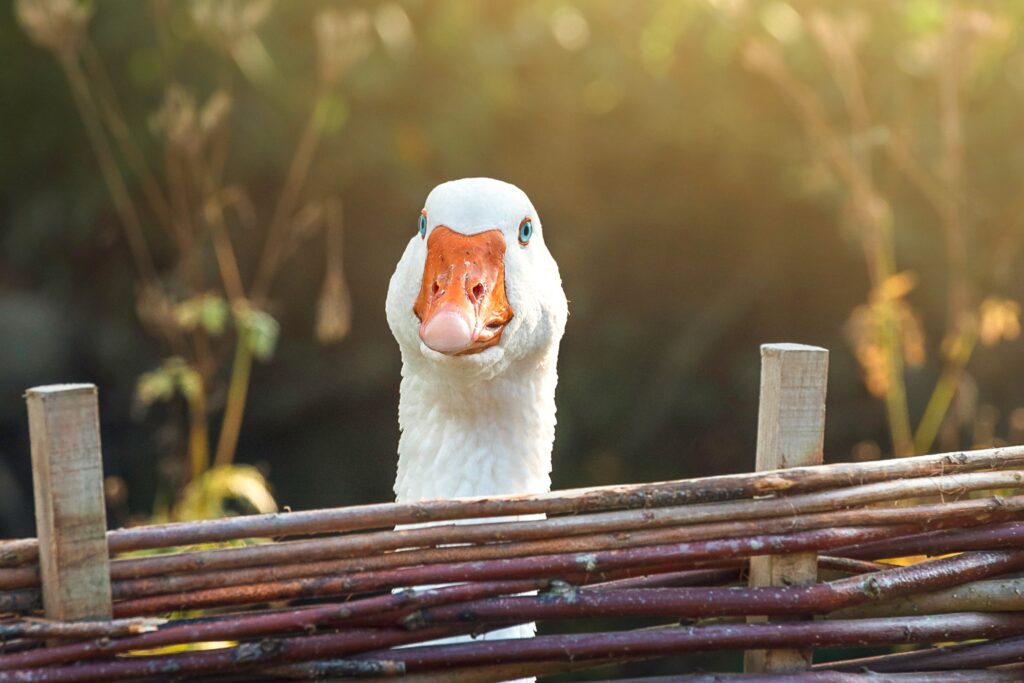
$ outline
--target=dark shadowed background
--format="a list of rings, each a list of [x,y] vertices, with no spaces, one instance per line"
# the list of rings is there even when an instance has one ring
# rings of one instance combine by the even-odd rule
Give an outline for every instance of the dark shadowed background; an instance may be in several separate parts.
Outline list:
[[[1024,364],[1018,325],[1023,234],[1024,4],[983,2],[580,1],[222,2],[47,2],[44,14],[24,6],[0,12],[0,535],[33,534],[29,453],[22,391],[37,384],[72,381],[98,384],[111,523],[196,516],[174,508],[185,482],[205,474],[209,458],[258,466],[279,504],[297,509],[389,500],[396,462],[399,355],[383,317],[387,283],[431,187],[445,180],[473,175],[506,179],[527,191],[543,219],[546,241],[560,265],[571,313],[559,360],[556,488],[737,472],[753,469],[760,342],[789,341],[822,345],[832,350],[825,455],[832,462],[1023,440]],[[238,447],[220,436],[233,401]],[[246,484],[263,485],[259,477],[227,486],[248,510]],[[257,284],[266,259],[274,264],[266,288]],[[130,248],[129,235],[144,242],[145,258]],[[252,363],[248,383],[238,378],[239,363]],[[242,288],[231,289],[232,261]]]

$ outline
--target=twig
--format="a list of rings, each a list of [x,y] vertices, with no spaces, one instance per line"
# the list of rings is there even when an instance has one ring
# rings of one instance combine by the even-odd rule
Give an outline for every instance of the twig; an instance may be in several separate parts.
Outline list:
[[[891,672],[925,670],[933,670],[986,667],[1024,661],[1024,635],[1016,636],[984,643],[973,643],[932,648],[927,649],[831,663],[828,665],[839,670],[861,670],[868,669],[879,672]],[[1019,680],[1020,672],[1012,672]]]
[[[811,672],[741,674],[692,674],[667,677],[650,677],[639,679],[616,679],[616,683],[877,683],[881,680],[877,674],[869,672],[865,673],[838,672],[822,670]],[[923,672],[891,674],[884,677],[884,683],[992,683],[1015,682],[1020,680],[1015,673],[984,670],[973,671],[944,671],[940,673],[931,673]]]
[[[965,611],[991,612],[996,611],[1020,611],[1024,603],[1024,578],[1009,578],[985,581],[978,581],[935,592],[903,597],[884,604],[867,605],[840,610],[828,616],[831,618],[856,618],[930,614]]]
[[[344,623],[358,617],[403,609],[407,611],[418,607],[470,600],[493,595],[522,592],[547,587],[551,581],[528,579],[523,581],[479,583],[419,591],[404,591],[340,604],[294,609],[286,611],[215,618],[193,623],[173,623],[155,632],[106,642],[92,641],[52,647],[0,657],[0,670],[46,666],[143,649],[150,649],[185,643],[231,640],[288,632],[314,633],[319,626]]]
[[[41,668],[0,671],[0,683],[84,683],[98,680],[109,681],[143,678],[191,677],[197,674],[224,671],[238,672],[267,663],[285,661],[298,661],[340,655],[420,641],[425,636],[429,639],[459,634],[465,629],[438,628],[424,634],[412,633],[402,630],[367,630],[287,639],[269,638],[229,648],[159,656],[140,656],[93,662],[84,662],[71,667],[56,666]]]
[[[866,603],[879,603],[909,594],[943,588],[1024,568],[1024,552],[986,552],[964,554],[829,582],[797,586],[666,588],[641,588],[610,590],[566,590],[542,596],[490,598],[462,604],[421,609],[402,620],[417,627],[445,623],[530,621],[577,618],[658,617],[688,617],[699,618],[762,615],[814,615]],[[392,623],[387,616],[375,616],[360,625],[386,626]]]
[[[132,618],[107,621],[92,621],[62,622],[37,619],[26,619],[11,623],[0,623],[0,639],[23,638],[35,639],[116,637],[146,633],[156,631],[159,626],[168,622],[164,618]]]
[[[895,541],[886,540],[837,549],[833,554],[859,558],[882,558],[901,557],[922,554],[938,554],[968,550],[982,550],[1003,548],[1024,547],[1024,524],[1017,522],[1008,522],[977,528],[940,530],[918,534]]]
[[[290,680],[309,680],[344,677],[354,677],[366,678],[370,676],[378,676],[387,677],[402,676],[405,672],[404,665],[396,662],[382,661],[358,661],[342,659],[336,660],[323,660],[268,668],[259,672],[259,674],[272,676]]]
[[[654,588],[700,586],[711,586],[734,581],[738,579],[741,573],[741,567],[746,565],[746,560],[738,560],[735,568],[691,569],[687,570],[663,572],[652,572],[648,575],[631,578],[595,583],[588,586],[587,590],[614,590],[640,588]]]
[[[415,674],[404,673],[400,683],[492,683],[496,681],[508,681],[537,676],[543,676],[592,669],[634,661],[638,658],[622,658],[607,662],[539,662],[504,664],[473,667],[462,667],[441,672],[427,672]],[[393,683],[387,677],[364,678],[362,683]],[[346,661],[351,662],[358,660],[330,660],[336,662]],[[401,664],[396,662],[392,666]]]
[[[757,648],[776,648],[884,645],[970,638],[994,638],[1019,633],[1024,629],[1024,613],[994,615],[962,613],[937,616],[909,617],[901,620],[875,619],[817,622],[742,623],[623,632],[562,635],[423,647],[414,647],[357,655],[355,659],[403,661],[410,672],[440,669],[465,665],[533,661],[603,659],[624,655],[640,656],[699,651]]]

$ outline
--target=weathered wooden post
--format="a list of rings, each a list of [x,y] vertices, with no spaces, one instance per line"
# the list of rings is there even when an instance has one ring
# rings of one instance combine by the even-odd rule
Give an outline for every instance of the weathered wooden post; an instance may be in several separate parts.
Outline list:
[[[795,344],[766,344],[761,347],[762,361],[756,463],[756,469],[760,471],[822,464],[828,360],[828,351],[824,348]],[[759,556],[751,559],[749,586],[809,584],[817,581],[817,553],[809,552],[782,556]],[[745,657],[745,670],[749,672],[790,672],[810,669],[812,650],[749,650]],[[764,621],[763,617],[749,620]]]
[[[38,386],[26,392],[30,431],[33,480],[43,603],[46,617],[58,620],[111,619],[112,611],[97,397],[97,388],[90,384]]]

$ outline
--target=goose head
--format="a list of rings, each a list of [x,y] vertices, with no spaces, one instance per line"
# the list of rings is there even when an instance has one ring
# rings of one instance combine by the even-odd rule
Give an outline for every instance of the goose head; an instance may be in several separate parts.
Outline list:
[[[501,374],[522,360],[544,363],[545,352],[556,351],[567,318],[567,303],[556,262],[546,247],[540,218],[526,194],[514,185],[487,178],[469,178],[442,183],[429,194],[420,215],[415,218],[415,230],[399,262],[389,286],[386,308],[389,325],[401,348],[404,364],[469,377],[491,377]]]

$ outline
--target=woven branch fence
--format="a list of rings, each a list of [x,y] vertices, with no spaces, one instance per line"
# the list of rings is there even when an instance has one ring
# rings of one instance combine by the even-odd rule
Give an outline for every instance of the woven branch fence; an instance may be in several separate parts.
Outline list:
[[[1024,445],[881,461],[821,465],[827,352],[812,346],[764,346],[756,472],[696,479],[560,491],[541,495],[444,500],[268,514],[106,531],[95,386],[75,385],[36,388],[27,393],[39,538],[0,541],[0,681],[35,681],[393,679],[421,681],[499,681],[700,651],[746,650],[745,673],[677,675],[679,681],[1024,681]],[[915,649],[858,660],[811,662],[827,648],[910,645]],[[541,626],[536,638],[435,642],[535,622]],[[599,631],[587,626],[597,620],[647,621],[644,628]],[[559,632],[545,622],[573,622],[573,632]]]

